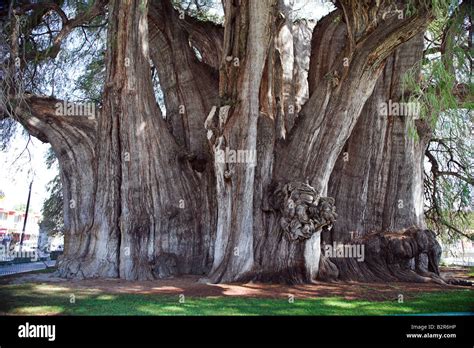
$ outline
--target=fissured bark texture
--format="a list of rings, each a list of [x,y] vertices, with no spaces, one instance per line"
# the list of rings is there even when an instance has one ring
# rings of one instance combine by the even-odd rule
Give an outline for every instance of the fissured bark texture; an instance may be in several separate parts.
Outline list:
[[[102,105],[91,118],[56,115],[54,105],[59,101],[48,98],[27,97],[28,108],[18,107],[19,121],[34,135],[51,144],[59,160],[65,200],[66,247],[58,266],[60,275],[67,277],[118,277],[126,279],[150,279],[188,273],[204,275],[212,282],[229,282],[249,279],[295,283],[312,282],[322,272],[344,268],[321,257],[321,240],[346,242],[349,231],[390,231],[414,225],[423,228],[420,200],[423,139],[417,142],[406,134],[413,125],[407,118],[379,117],[375,108],[382,101],[400,99],[399,82],[404,71],[416,62],[421,45],[416,39],[431,19],[429,9],[422,7],[410,17],[383,16],[385,3],[370,11],[350,1],[337,1],[338,9],[321,20],[312,33],[304,21],[293,22],[290,9],[279,0],[225,1],[225,27],[199,21],[179,13],[169,1],[112,1],[108,3],[109,22],[106,59],[106,77]],[[164,98],[166,116],[156,104],[151,78],[151,66],[157,71]],[[415,230],[408,234],[420,249],[435,245],[429,234]],[[426,251],[430,260],[436,259],[436,250]],[[349,163],[340,157],[348,151]],[[398,208],[401,199],[404,209]]]

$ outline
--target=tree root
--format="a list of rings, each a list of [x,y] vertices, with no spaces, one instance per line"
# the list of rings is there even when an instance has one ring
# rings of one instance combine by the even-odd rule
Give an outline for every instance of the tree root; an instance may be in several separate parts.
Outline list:
[[[352,257],[332,255],[328,257],[323,249],[320,264],[318,279],[325,281],[341,280],[346,281],[377,282],[392,282],[396,281],[421,283],[430,282],[444,285],[448,284],[459,285],[472,285],[471,282],[454,279],[444,279],[439,273],[439,264],[441,253],[441,248],[433,231],[412,227],[404,231],[394,232],[371,233],[351,241],[350,246],[359,246],[363,251],[363,259]]]

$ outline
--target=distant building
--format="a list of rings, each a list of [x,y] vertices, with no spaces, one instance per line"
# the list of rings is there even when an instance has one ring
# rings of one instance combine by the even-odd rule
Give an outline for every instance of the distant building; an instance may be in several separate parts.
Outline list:
[[[11,238],[11,243],[15,244],[19,243],[23,227],[25,216],[26,215],[24,211],[14,210],[0,206],[0,242],[8,234]],[[23,244],[32,247],[36,247],[38,242],[39,232],[39,222],[42,214],[29,211],[25,232],[23,239]]]

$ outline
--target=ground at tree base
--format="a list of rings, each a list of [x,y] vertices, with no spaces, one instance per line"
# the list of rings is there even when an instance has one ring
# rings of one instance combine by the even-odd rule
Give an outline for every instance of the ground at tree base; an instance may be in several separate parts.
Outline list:
[[[288,285],[255,283],[209,284],[202,282],[200,277],[191,275],[151,281],[128,281],[120,279],[102,279],[68,280],[56,277],[54,273],[49,273],[44,272],[10,276],[0,279],[0,289],[3,285],[12,284],[49,284],[53,283],[59,287],[70,292],[88,290],[111,294],[131,294],[176,296],[183,295],[187,297],[234,297],[280,299],[291,297],[302,299],[325,297],[339,297],[349,300],[361,300],[378,301],[397,300],[401,294],[405,300],[422,293],[435,292],[444,292],[458,290],[472,290],[472,302],[474,308],[474,290],[472,286],[444,285],[433,283],[413,283],[401,282],[379,283],[343,282],[315,282],[311,284]],[[441,275],[446,278],[454,278],[474,282],[473,272],[464,267],[440,267]]]

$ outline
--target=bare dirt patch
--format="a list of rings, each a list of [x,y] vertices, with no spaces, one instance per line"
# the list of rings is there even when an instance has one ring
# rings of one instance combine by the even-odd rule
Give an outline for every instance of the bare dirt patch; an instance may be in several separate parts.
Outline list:
[[[463,289],[473,289],[471,287],[448,285],[440,285],[433,283],[403,283],[399,282],[385,283],[334,282],[336,283],[318,282],[313,284],[291,285],[252,283],[238,284],[210,284],[200,281],[200,276],[185,276],[174,278],[150,281],[129,281],[118,279],[65,280],[57,277],[52,273],[29,274],[12,277],[7,283],[11,284],[34,283],[53,283],[72,289],[91,290],[111,294],[115,293],[142,294],[177,296],[181,294],[191,297],[240,297],[263,298],[282,298],[291,295],[297,298],[340,297],[347,299],[361,299],[373,301],[396,300],[401,293],[406,298],[425,292],[458,290]],[[465,268],[444,268],[443,272],[450,277],[461,278],[467,280],[474,280],[469,277]]]

